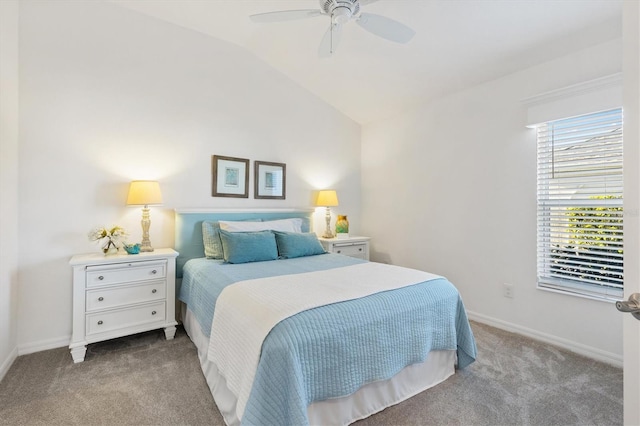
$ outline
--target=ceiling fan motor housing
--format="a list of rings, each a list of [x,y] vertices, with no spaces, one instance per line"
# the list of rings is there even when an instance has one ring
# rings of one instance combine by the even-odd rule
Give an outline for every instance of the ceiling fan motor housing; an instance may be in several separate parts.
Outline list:
[[[333,24],[344,24],[359,13],[360,7],[358,0],[319,0],[322,11],[327,14],[331,15]]]

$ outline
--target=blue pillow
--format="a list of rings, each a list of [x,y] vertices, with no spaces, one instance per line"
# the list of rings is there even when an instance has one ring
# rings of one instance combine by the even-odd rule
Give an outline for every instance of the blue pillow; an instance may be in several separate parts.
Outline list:
[[[261,261],[274,260],[278,258],[278,251],[274,234],[270,231],[246,232],[230,232],[220,229],[219,233],[223,248],[224,256],[224,260],[228,263],[235,263],[233,264]]]
[[[297,233],[277,231],[272,231],[275,235],[279,256],[282,258],[293,258],[307,256],[317,255],[326,253],[324,249],[314,233]]]

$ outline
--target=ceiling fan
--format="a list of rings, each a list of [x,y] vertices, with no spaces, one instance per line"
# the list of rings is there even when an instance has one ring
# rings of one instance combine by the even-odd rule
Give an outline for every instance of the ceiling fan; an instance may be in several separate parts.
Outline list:
[[[323,15],[331,17],[331,23],[322,40],[319,47],[319,56],[324,57],[331,56],[335,51],[340,41],[342,26],[350,21],[354,21],[361,27],[372,34],[397,43],[408,43],[415,34],[414,30],[403,24],[387,17],[370,13],[361,12],[361,7],[373,3],[379,0],[319,0],[320,9],[293,10],[278,11],[249,15],[252,21],[258,23],[267,23],[310,18]]]

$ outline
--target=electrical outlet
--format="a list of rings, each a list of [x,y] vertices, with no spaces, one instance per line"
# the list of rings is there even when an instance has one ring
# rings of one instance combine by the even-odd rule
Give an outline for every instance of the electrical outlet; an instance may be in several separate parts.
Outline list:
[[[505,283],[503,285],[503,296],[507,298],[513,298],[514,296],[514,290],[513,285]]]

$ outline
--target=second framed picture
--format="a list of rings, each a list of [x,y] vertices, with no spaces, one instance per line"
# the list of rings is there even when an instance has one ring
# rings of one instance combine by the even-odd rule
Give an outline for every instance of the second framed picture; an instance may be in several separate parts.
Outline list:
[[[213,171],[212,194],[213,197],[229,197],[248,198],[249,186],[249,159],[238,158],[213,155],[212,160],[212,173]]]
[[[254,198],[259,199],[286,199],[286,164],[260,161],[254,161]]]

